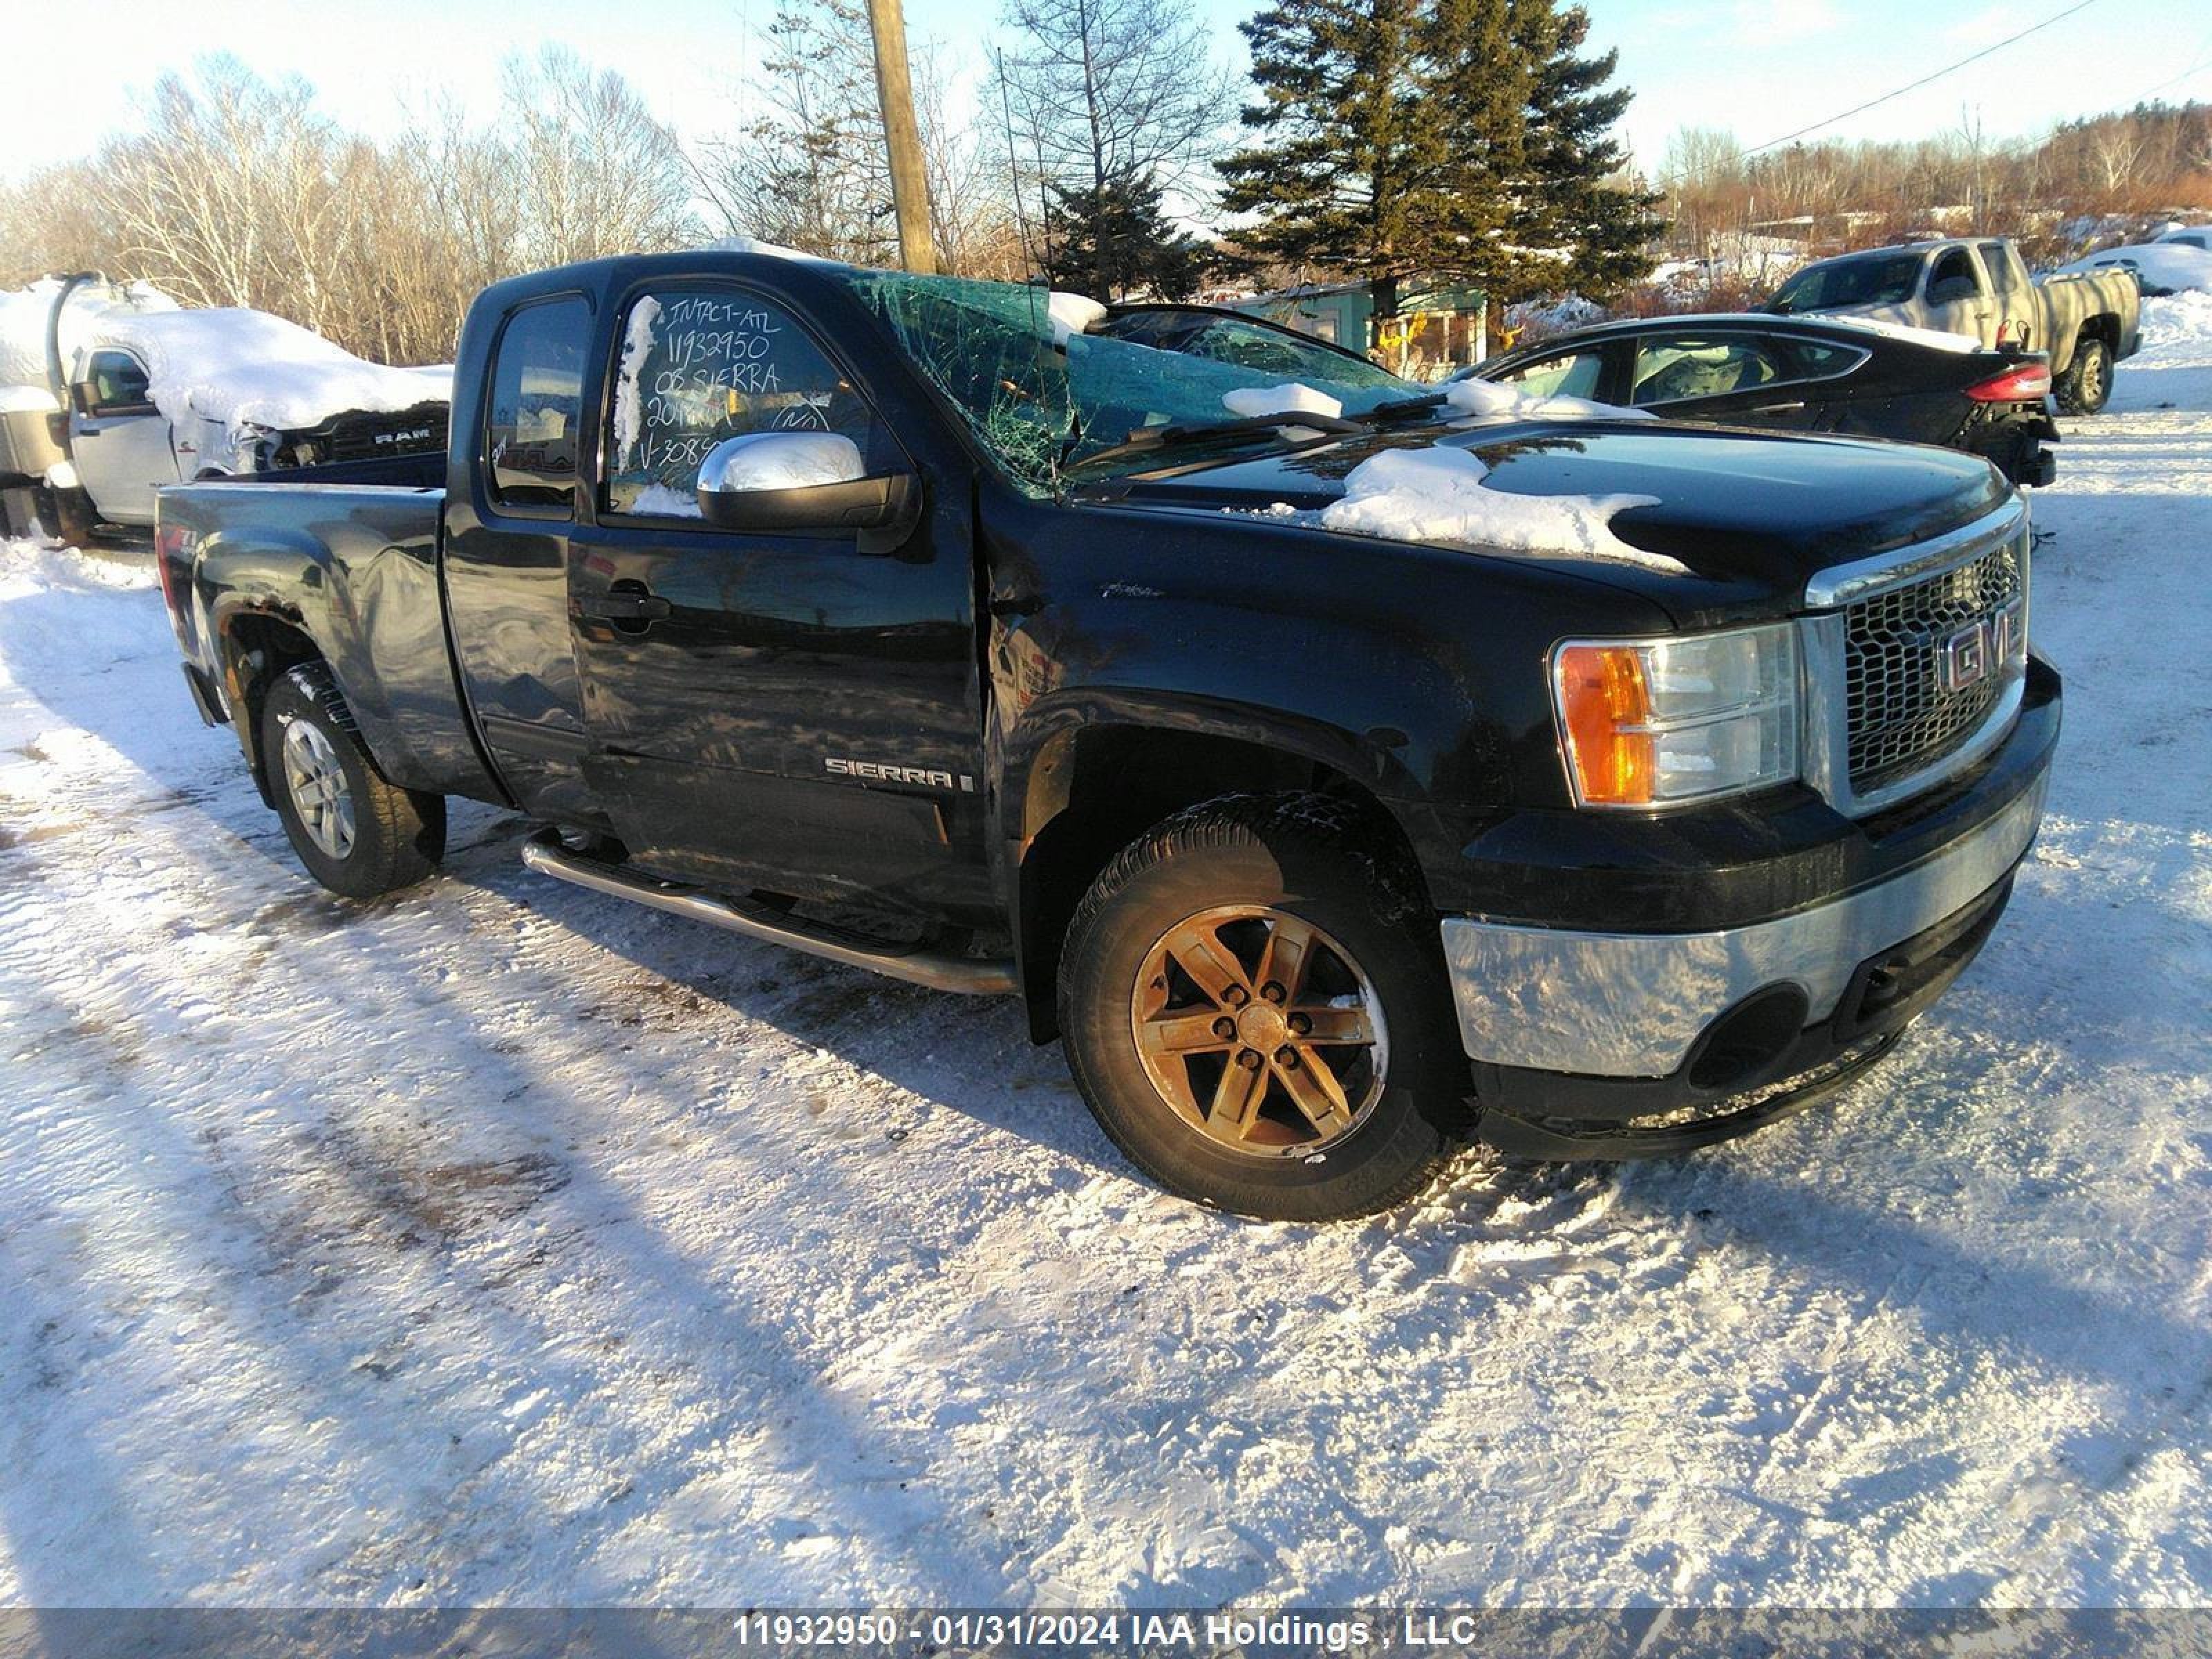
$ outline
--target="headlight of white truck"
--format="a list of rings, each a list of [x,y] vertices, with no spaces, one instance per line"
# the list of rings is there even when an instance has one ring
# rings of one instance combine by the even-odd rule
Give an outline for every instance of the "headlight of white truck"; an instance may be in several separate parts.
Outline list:
[[[1799,775],[1799,661],[1796,629],[1786,623],[1654,641],[1571,640],[1554,647],[1552,663],[1552,689],[1569,776],[1578,806],[1648,809],[1712,799],[1789,781]]]

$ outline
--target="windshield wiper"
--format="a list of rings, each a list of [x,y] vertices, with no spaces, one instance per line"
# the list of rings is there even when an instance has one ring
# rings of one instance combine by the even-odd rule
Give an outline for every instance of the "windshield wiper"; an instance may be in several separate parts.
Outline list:
[[[1167,449],[1242,438],[1274,437],[1285,428],[1301,428],[1328,434],[1357,434],[1368,429],[1359,422],[1302,410],[1280,414],[1216,422],[1139,428],[1123,441],[1081,458],[1066,470],[1072,472],[1085,471],[1097,464]]]
[[[1444,393],[1433,393],[1393,400],[1379,404],[1363,412],[1358,418],[1364,424],[1385,423],[1413,418],[1426,414],[1446,404],[1449,400]]]

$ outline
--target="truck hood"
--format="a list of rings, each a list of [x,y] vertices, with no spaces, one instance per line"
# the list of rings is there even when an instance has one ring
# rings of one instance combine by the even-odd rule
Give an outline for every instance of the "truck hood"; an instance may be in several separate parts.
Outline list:
[[[1288,453],[1182,462],[1081,489],[1073,499],[1170,512],[1249,513],[1295,522],[1343,497],[1346,476],[1364,460],[1393,449],[1451,446],[1470,450],[1488,469],[1485,488],[1536,496],[1646,495],[1656,502],[1623,509],[1611,518],[1612,534],[1633,549],[1674,562],[1680,569],[1573,555],[1496,554],[1626,587],[1660,605],[1686,625],[1748,613],[1778,614],[1796,606],[1813,574],[1947,532],[1991,512],[2006,500],[2010,489],[1986,461],[1956,451],[1676,423],[1582,421],[1437,425],[1354,436]],[[1346,543],[1375,549],[1376,538],[1345,536]]]

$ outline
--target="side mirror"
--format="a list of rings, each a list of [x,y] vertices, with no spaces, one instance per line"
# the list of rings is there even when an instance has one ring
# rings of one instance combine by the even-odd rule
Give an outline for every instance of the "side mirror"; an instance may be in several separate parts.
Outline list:
[[[700,467],[696,494],[703,519],[718,528],[751,532],[851,530],[860,532],[910,530],[921,507],[919,481],[907,473],[869,477],[857,445],[842,434],[817,432],[767,432],[728,438],[710,451]]]

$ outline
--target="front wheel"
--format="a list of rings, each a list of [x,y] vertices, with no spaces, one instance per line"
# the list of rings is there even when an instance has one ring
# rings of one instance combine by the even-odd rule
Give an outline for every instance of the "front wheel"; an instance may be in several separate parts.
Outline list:
[[[2112,389],[2112,366],[2109,349],[2102,339],[2087,337],[2077,341],[2074,356],[2066,371],[2058,377],[2053,389],[2057,405],[2065,413],[2080,415],[2098,413],[2106,406]]]
[[[261,719],[262,757],[280,818],[295,852],[307,869],[323,886],[343,896],[367,900],[410,884],[428,876],[444,851],[446,817],[443,796],[400,788],[384,779],[361,744],[351,715],[325,665],[309,662],[287,670],[268,693]]]
[[[1464,1074],[1429,918],[1404,878],[1378,864],[1348,820],[1322,797],[1230,798],[1184,811],[1127,848],[1094,884],[1071,924],[1060,965],[1060,1022],[1073,1074],[1100,1124],[1135,1164],[1171,1191],[1225,1209],[1268,1219],[1331,1220],[1386,1209],[1419,1191],[1450,1143]]]

